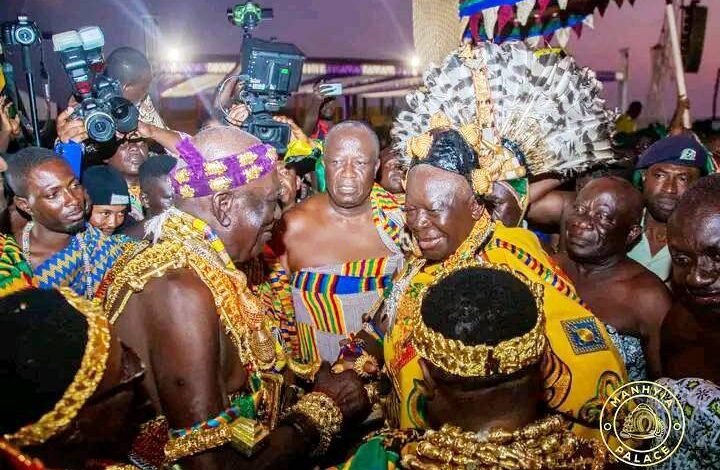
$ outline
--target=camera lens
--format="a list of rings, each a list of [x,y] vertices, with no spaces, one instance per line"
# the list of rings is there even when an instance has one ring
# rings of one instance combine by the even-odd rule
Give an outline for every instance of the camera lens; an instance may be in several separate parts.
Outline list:
[[[36,36],[34,31],[30,27],[26,26],[21,26],[16,30],[15,34],[16,40],[19,44],[24,45],[30,45],[34,43]]]
[[[131,132],[137,129],[139,116],[139,110],[128,100],[121,97],[113,97],[109,102],[111,113],[116,125],[118,132],[125,133]]]
[[[103,112],[94,112],[88,115],[85,120],[85,125],[89,137],[94,140],[100,142],[106,142],[112,139],[115,133],[115,127],[114,122],[111,116]]]

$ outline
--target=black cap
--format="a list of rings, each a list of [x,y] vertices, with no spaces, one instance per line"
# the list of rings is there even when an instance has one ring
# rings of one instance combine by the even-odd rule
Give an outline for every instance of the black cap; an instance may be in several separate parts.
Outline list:
[[[127,205],[130,203],[127,183],[119,172],[113,168],[105,165],[89,167],[84,173],[82,179],[82,183],[89,195],[93,205]]]

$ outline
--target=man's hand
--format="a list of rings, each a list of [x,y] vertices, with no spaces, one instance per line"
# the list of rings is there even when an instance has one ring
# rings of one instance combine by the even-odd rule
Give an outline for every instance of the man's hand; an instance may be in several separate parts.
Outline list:
[[[71,118],[74,109],[73,107],[69,107],[57,116],[57,135],[61,142],[66,143],[73,141],[77,143],[81,143],[89,138],[85,126],[84,121],[80,119]]]
[[[293,120],[285,116],[280,115],[276,116],[273,116],[273,119],[278,122],[283,123],[289,126],[291,131],[291,141],[298,140],[307,144],[310,145],[311,143],[309,138],[304,132]]]
[[[238,103],[233,105],[230,109],[227,115],[227,119],[229,123],[233,125],[238,127],[242,126],[249,116],[250,114],[250,109],[247,105],[242,103]]]
[[[339,374],[331,374],[329,364],[324,363],[316,376],[315,385],[313,389],[314,392],[321,392],[329,396],[339,407],[343,415],[344,425],[360,422],[369,416],[370,408],[370,403],[362,381],[353,371],[346,371]]]
[[[13,103],[4,96],[0,96],[0,132],[7,133],[10,139],[16,139],[22,134],[19,115],[17,115],[11,119],[9,111]]]

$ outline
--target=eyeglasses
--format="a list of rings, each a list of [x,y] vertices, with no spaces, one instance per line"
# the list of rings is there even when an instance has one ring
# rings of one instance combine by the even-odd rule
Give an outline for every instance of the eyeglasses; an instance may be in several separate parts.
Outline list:
[[[109,389],[98,395],[91,397],[86,404],[93,405],[105,401],[121,393],[132,390],[141,383],[144,378],[145,372],[145,367],[141,360],[135,351],[121,342],[122,353],[121,376],[120,382]]]

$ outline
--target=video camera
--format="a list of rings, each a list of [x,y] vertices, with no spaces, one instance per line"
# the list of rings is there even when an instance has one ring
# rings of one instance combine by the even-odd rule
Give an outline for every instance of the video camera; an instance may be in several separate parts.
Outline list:
[[[123,97],[119,81],[102,74],[105,66],[102,50],[104,43],[104,37],[99,27],[86,27],[77,31],[73,30],[53,35],[54,52],[59,53],[62,64],[70,80],[74,95],[78,102],[72,117],[83,119],[89,137],[98,142],[106,142],[111,140],[116,132],[127,133],[137,129],[139,113],[136,107],[128,100]]]
[[[288,125],[273,120],[272,113],[276,113],[285,106],[290,95],[299,89],[305,56],[295,44],[266,41],[250,37],[250,33],[262,19],[272,18],[272,9],[265,9],[252,2],[246,2],[228,10],[228,17],[233,25],[242,27],[245,32],[242,49],[242,73],[239,78],[242,84],[238,93],[234,98],[235,103],[245,103],[250,108],[250,115],[241,127],[265,143],[273,145],[281,153],[286,152],[291,132]]]

